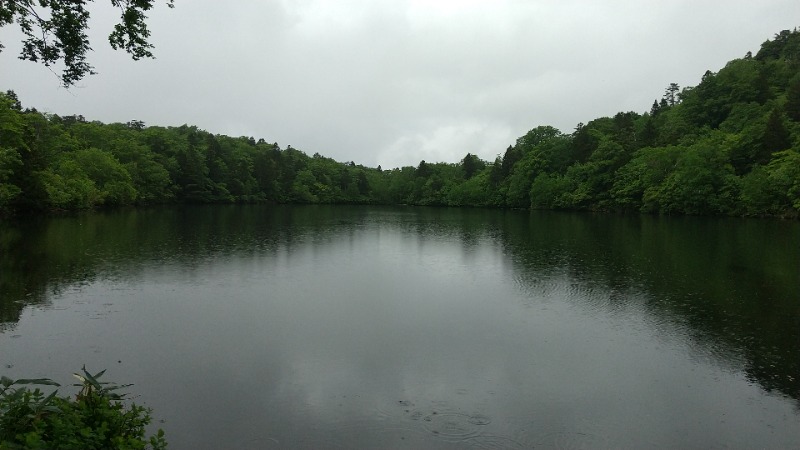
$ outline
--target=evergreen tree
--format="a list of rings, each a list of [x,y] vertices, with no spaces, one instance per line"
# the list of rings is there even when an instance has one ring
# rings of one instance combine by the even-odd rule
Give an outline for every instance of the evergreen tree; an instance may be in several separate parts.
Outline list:
[[[783,116],[778,108],[773,108],[766,123],[761,145],[761,150],[756,157],[756,162],[763,165],[769,162],[773,153],[791,148],[791,137],[783,122]]]
[[[786,97],[785,111],[788,118],[796,122],[800,122],[800,77],[795,82],[790,85]]]
[[[640,134],[640,143],[642,147],[650,147],[654,145],[656,141],[658,135],[658,131],[652,117],[646,117],[642,130]]]
[[[665,93],[663,97],[665,101],[669,106],[673,106],[679,103],[679,96],[680,88],[677,83],[670,83],[668,87],[665,89]]]
[[[484,164],[477,156],[467,153],[467,155],[463,158],[461,162],[462,168],[464,175],[464,179],[468,180],[474,176],[477,172],[483,169]]]
[[[427,178],[431,176],[432,172],[429,164],[425,160],[421,160],[418,166],[415,171],[415,176],[421,178]]]
[[[510,174],[514,166],[522,157],[521,152],[519,149],[513,146],[509,146],[506,151],[502,158],[501,171],[501,175],[503,179],[507,178]]]
[[[650,116],[652,117],[656,117],[660,112],[661,111],[661,107],[658,101],[659,100],[654,100],[653,104],[651,107],[650,112]]]

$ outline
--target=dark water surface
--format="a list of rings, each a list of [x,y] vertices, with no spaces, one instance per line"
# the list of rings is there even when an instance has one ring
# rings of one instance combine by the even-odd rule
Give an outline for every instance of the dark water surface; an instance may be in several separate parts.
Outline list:
[[[800,225],[796,222],[695,218],[664,218],[458,209],[325,207],[226,206],[122,211],[0,222],[0,373],[12,377],[51,377],[67,385],[83,364],[118,383],[134,383],[135,400],[153,408],[173,449],[233,448],[800,448]]]

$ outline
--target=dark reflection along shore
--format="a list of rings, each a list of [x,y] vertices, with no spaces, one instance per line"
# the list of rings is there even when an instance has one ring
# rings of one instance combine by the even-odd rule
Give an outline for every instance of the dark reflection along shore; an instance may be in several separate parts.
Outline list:
[[[150,264],[168,264],[174,261],[189,267],[210,259],[236,254],[274,253],[279,247],[291,248],[294,242],[313,234],[313,239],[323,239],[341,223],[339,216],[352,220],[357,210],[329,208],[308,208],[245,206],[215,206],[209,207],[149,208],[104,212],[88,212],[56,217],[24,217],[0,223],[0,323],[12,324],[18,321],[21,310],[28,305],[47,305],[51,296],[70,286],[89,283],[100,278],[110,279],[135,277]]]
[[[632,297],[624,293],[637,290],[646,293],[643,305],[656,323],[683,327],[699,351],[723,363],[741,367],[750,379],[768,391],[791,397],[800,408],[800,303],[796,290],[800,283],[800,225],[793,222],[707,218],[670,218],[563,213],[433,208],[380,208],[337,206],[201,206],[195,207],[138,209],[82,214],[50,218],[20,218],[0,224],[0,331],[14,327],[26,305],[47,306],[51,297],[64,289],[102,279],[127,279],[139,277],[150,264],[178,264],[187,267],[226,256],[271,255],[283,250],[290,256],[292,247],[301,242],[322,245],[380,221],[386,226],[399,227],[424,239],[459,239],[467,256],[479,240],[490,237],[502,248],[514,270],[519,287],[534,292],[548,289],[548,277],[568,276],[576,289],[603,291],[609,295],[575,297],[603,303],[582,305],[594,309],[625,308]]]
[[[698,218],[674,218],[599,216],[588,214],[534,214],[526,225],[515,221],[516,232],[506,229],[504,244],[522,276],[539,277],[543,270],[558,268],[567,272],[570,278],[589,288],[595,287],[621,293],[631,289],[638,289],[648,293],[645,307],[655,320],[682,326],[700,349],[710,356],[725,360],[744,360],[746,376],[767,390],[800,399],[800,351],[800,298],[796,295],[800,282],[800,261],[796,250],[800,247],[800,227],[794,222]],[[623,295],[609,295],[601,298],[624,302],[630,297]],[[528,280],[527,285],[534,286],[537,280]],[[608,304],[601,307],[612,308],[619,305]]]

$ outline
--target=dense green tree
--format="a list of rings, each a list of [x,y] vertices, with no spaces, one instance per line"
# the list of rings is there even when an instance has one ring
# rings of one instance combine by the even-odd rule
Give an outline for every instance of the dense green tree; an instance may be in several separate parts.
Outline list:
[[[670,214],[724,214],[736,212],[735,203],[738,196],[737,181],[724,150],[727,136],[717,133],[681,151],[674,169],[664,180],[653,193],[652,197],[648,199],[659,212]]]
[[[796,77],[798,78],[792,83],[787,91],[786,98],[785,111],[788,118],[796,122],[800,122],[800,77]]]
[[[426,162],[425,160],[421,160],[415,171],[415,176],[423,178],[426,178],[431,176],[432,172],[429,166]]]
[[[280,175],[279,164],[281,156],[280,149],[277,144],[268,144],[265,142],[258,142],[253,157],[253,176],[257,184],[257,190],[267,201],[277,201],[281,197],[279,179]]]
[[[313,192],[318,191],[317,186],[317,181],[312,172],[305,168],[298,173],[293,182],[291,194],[291,199],[296,202],[303,203],[314,203],[318,201],[318,196]]]
[[[496,188],[499,183],[501,182],[503,177],[502,172],[502,158],[498,155],[495,160],[490,167],[490,173],[489,180],[491,188]]]
[[[517,208],[529,207],[530,203],[530,193],[531,185],[534,179],[546,166],[546,161],[543,160],[538,152],[529,152],[515,165],[512,172],[507,181],[506,202],[506,206]]]
[[[13,91],[7,91],[6,94],[0,94],[0,211],[8,207],[23,191],[13,182],[14,174],[20,171],[23,163],[19,151],[26,151],[23,135],[23,123],[20,114],[21,106]]]
[[[679,99],[680,89],[679,85],[676,83],[670,83],[666,89],[664,94],[662,98],[666,102],[668,106],[673,106],[679,103]]]
[[[769,162],[773,153],[780,151],[789,149],[792,145],[791,141],[791,137],[783,121],[783,115],[778,108],[774,108],[771,112],[768,118],[765,126],[761,143],[761,150],[756,157],[756,163],[765,164]]]
[[[364,170],[359,170],[357,175],[356,186],[357,184],[358,193],[363,196],[368,195],[370,188],[369,181]]]
[[[23,192],[20,188],[11,182],[11,177],[16,170],[23,164],[17,151],[13,149],[5,148],[0,147],[0,211],[5,209]]]
[[[69,153],[61,156],[53,165],[37,174],[47,194],[47,207],[62,209],[87,209],[101,204],[102,199],[101,194],[96,185],[82,169],[77,161]]]
[[[485,163],[476,156],[469,153],[463,158],[461,162],[462,168],[464,174],[464,178],[468,180],[485,167]]]
[[[180,170],[175,180],[180,192],[182,199],[188,202],[210,202],[214,200],[213,191],[213,183],[208,176],[209,171],[200,147],[202,140],[197,129],[188,129],[186,137],[187,146],[179,150],[176,159]]]
[[[580,163],[586,162],[598,147],[603,136],[609,136],[613,134],[614,128],[614,124],[612,119],[607,117],[602,117],[591,121],[586,125],[579,123],[572,135],[571,144],[572,148],[571,152],[572,158],[575,162]]]
[[[156,156],[141,140],[125,139],[117,139],[109,142],[110,153],[119,160],[131,178],[131,182],[137,192],[136,199],[137,203],[162,203],[171,199],[173,195],[170,189],[171,182],[169,173],[162,164],[158,163]]]
[[[646,212],[658,212],[659,204],[657,191],[666,178],[670,175],[677,165],[677,161],[681,153],[681,148],[673,146],[666,147],[647,147],[639,150],[629,162],[619,169],[611,187],[610,193],[615,205],[626,209],[640,210]]]
[[[50,123],[51,116],[46,116],[34,110],[25,109],[12,119],[12,123],[21,125],[19,139],[12,147],[16,149],[22,164],[11,178],[13,183],[23,191],[15,200],[15,207],[35,209],[47,207],[47,194],[43,180],[43,172],[55,161],[62,152],[76,150],[80,145],[63,128],[60,124]]]
[[[767,101],[773,97],[763,66],[760,62],[752,59],[736,59],[728,63],[718,74],[718,80],[721,85],[721,90],[726,97],[727,103],[732,106],[738,103],[743,103],[754,102],[762,105]]]
[[[659,100],[654,100],[650,110],[650,116],[654,117],[658,115],[661,111],[661,107],[658,101]]]
[[[502,158],[500,169],[501,178],[504,179],[510,175],[512,170],[514,166],[522,157],[522,150],[510,145],[506,150]]]
[[[222,190],[227,191],[226,182],[229,178],[229,170],[225,160],[223,158],[222,150],[219,142],[214,135],[209,133],[204,135],[205,139],[205,152],[204,156],[208,172],[209,179]]]
[[[728,89],[720,81],[717,73],[713,73],[709,69],[703,76],[699,85],[692,89],[685,89],[683,95],[683,112],[691,124],[700,128],[705,127],[716,128],[726,119],[731,107]]]
[[[741,178],[741,188],[740,197],[743,213],[758,216],[779,213],[779,205],[776,204],[781,195],[771,181],[767,169],[762,166],[756,166],[749,173]]]
[[[764,42],[755,57],[756,60],[765,61],[773,59],[787,59],[795,61],[800,60],[800,32],[796,28],[793,30],[783,30],[776,34],[773,39]]]
[[[529,152],[533,149],[541,144],[558,137],[562,135],[558,129],[551,126],[539,126],[532,129],[523,136],[517,139],[514,147],[520,151],[523,155]]]
[[[18,112],[22,111],[22,105],[16,93],[12,90],[7,90],[4,94],[0,94],[1,101],[8,102],[4,109],[7,108],[12,110]]]
[[[644,122],[642,130],[639,134],[639,141],[642,147],[649,147],[655,145],[658,135],[658,131],[651,116],[646,116]]]
[[[491,205],[490,192],[493,192],[489,182],[490,171],[486,169],[462,183],[456,184],[448,191],[447,198],[447,205],[454,206],[487,206]]]
[[[800,208],[800,153],[796,148],[794,149],[781,152],[775,154],[773,159],[767,167],[770,188],[775,194],[774,205],[776,209],[776,214],[783,215],[796,215]]]
[[[593,152],[596,146],[596,142],[592,135],[589,133],[589,129],[582,123],[578,123],[574,131],[572,141],[573,153],[577,162],[582,162],[588,159],[589,155]]]
[[[504,194],[505,200],[501,205],[517,208],[530,207],[530,192],[532,183],[538,174],[550,170],[554,170],[554,166],[562,162],[561,157],[565,156],[570,152],[564,145],[558,146],[566,142],[558,129],[548,126],[540,126],[529,131],[523,136],[517,139],[515,145],[506,152],[503,162],[516,160],[505,178],[501,192]]]
[[[64,154],[67,159],[71,157],[96,187],[98,197],[95,201],[95,205],[103,205],[114,206],[131,204],[135,201],[137,193],[133,186],[130,175],[120,162],[109,153],[95,148],[79,150],[70,154]]]
[[[640,115],[634,112],[619,112],[613,118],[613,123],[614,127],[612,136],[614,141],[623,147],[626,152],[631,152],[640,147],[639,138],[636,128],[636,122],[640,117]]]
[[[696,139],[701,132],[699,128],[691,122],[687,112],[687,102],[684,102],[680,107],[674,108],[670,108],[664,111],[655,119],[656,123],[657,133],[656,145],[662,146],[673,145],[691,145]],[[684,88],[684,93],[688,90]]]
[[[239,137],[235,138],[218,134],[214,139],[219,143],[216,149],[220,175],[218,183],[222,183],[235,201],[258,201],[264,198],[258,191],[259,184],[255,177],[255,159],[260,149],[252,137]]]
[[[534,180],[531,187],[530,196],[532,208],[537,209],[567,208],[572,206],[572,201],[571,196],[575,189],[575,183],[569,177],[556,174],[540,173]]]

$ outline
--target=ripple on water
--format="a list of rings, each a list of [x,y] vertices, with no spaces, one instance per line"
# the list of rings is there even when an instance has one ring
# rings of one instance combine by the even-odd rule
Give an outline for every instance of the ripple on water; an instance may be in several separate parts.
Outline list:
[[[409,411],[409,417],[413,420],[419,420],[426,416],[425,415],[422,411],[416,410],[412,410],[414,411]]]
[[[483,434],[469,439],[468,444],[470,447],[474,448],[490,450],[512,450],[533,448],[533,445],[527,445],[521,441],[513,439],[508,437]]]
[[[536,447],[552,448],[557,449],[601,449],[614,448],[607,440],[601,436],[582,432],[557,432],[544,435],[536,442]]]
[[[478,413],[469,414],[435,407],[429,410],[422,410],[414,408],[412,402],[399,401],[398,405],[404,407],[404,414],[411,420],[417,422],[421,430],[447,442],[457,444],[462,448],[495,449],[520,449],[533,447],[513,438],[489,433],[486,427],[492,423],[491,417]],[[435,405],[449,407],[448,402],[431,402]]]
[[[476,437],[480,434],[479,425],[471,422],[472,416],[466,414],[454,412],[434,412],[424,416],[422,420],[422,426],[427,431],[442,438],[459,442]]]
[[[475,414],[468,417],[467,421],[474,425],[478,425],[480,426],[487,425],[491,423],[491,419],[487,416],[480,414]]]

